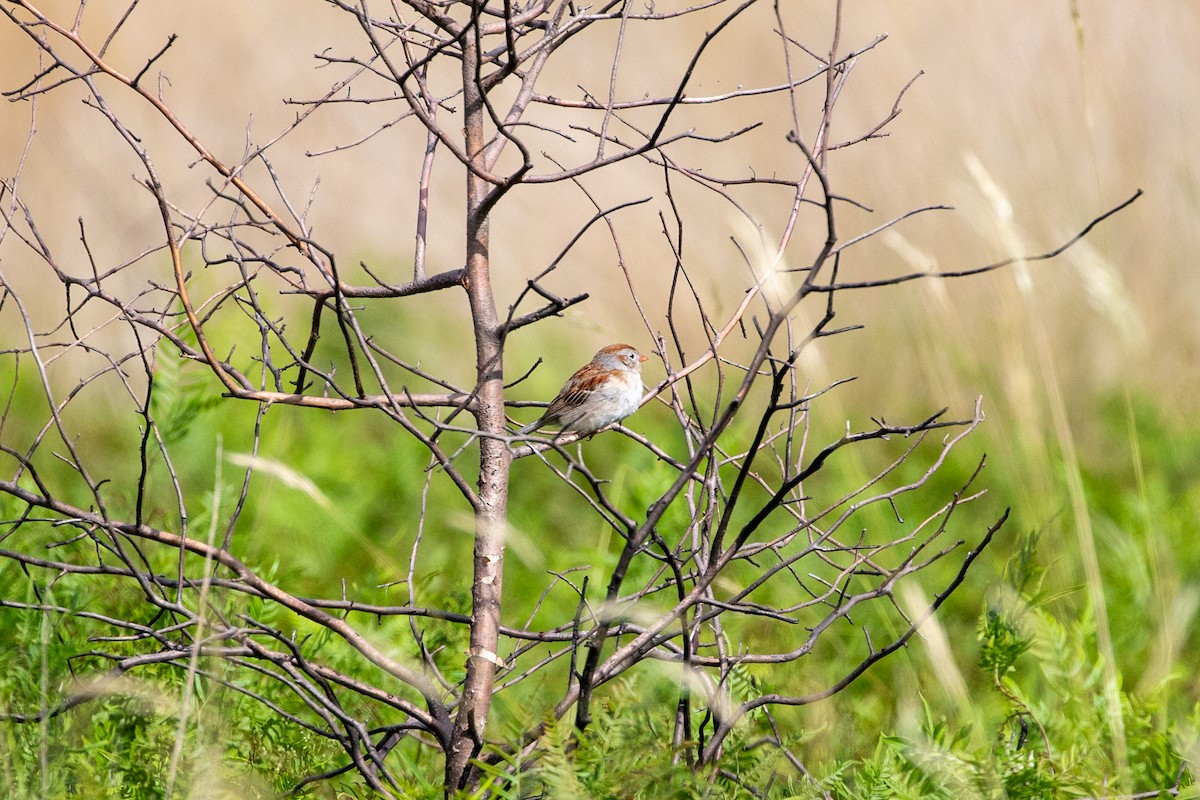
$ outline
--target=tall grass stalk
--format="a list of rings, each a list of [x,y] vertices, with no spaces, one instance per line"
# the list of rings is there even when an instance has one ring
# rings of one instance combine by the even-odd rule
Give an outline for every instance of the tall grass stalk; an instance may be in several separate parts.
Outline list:
[[[955,649],[942,623],[935,614],[922,625],[920,639],[924,645],[928,659],[943,690],[953,704],[959,716],[960,727],[966,728],[969,724],[972,731],[977,732],[985,729],[984,725],[974,724],[982,722],[977,706],[972,702],[967,681],[955,658]],[[900,599],[910,618],[918,618],[930,604],[930,597],[915,585],[902,584],[900,588]]]
[[[1032,338],[1042,385],[1050,412],[1071,507],[1075,531],[1083,567],[1088,598],[1096,628],[1096,643],[1104,677],[1104,695],[1106,714],[1112,740],[1113,756],[1120,788],[1125,791],[1128,781],[1128,755],[1118,673],[1105,593],[1086,494],[1074,437],[1048,334],[1035,300],[1032,277],[1024,263],[1018,262],[1013,272],[1022,306],[1019,311]],[[1023,238],[1013,219],[1012,204],[978,159],[968,156],[967,165],[982,193],[991,205],[995,232],[1010,255],[1018,258],[1026,250],[1022,245]]]
[[[39,652],[40,656],[39,699],[42,708],[49,708],[51,704],[49,688],[50,655],[49,648],[52,624],[51,613],[48,606],[53,602],[53,591],[47,586],[47,607],[41,614]],[[50,778],[49,751],[51,715],[43,714],[39,722],[39,747],[38,756],[40,765],[41,793],[43,800],[49,800]]]
[[[187,726],[195,695],[196,679],[201,653],[206,635],[208,599],[211,586],[213,563],[210,555],[206,554],[202,574],[202,581],[197,602],[197,623],[179,710],[176,736],[170,760],[164,797],[168,800],[173,794],[186,737]],[[218,433],[214,471],[214,485],[211,503],[207,543],[210,549],[214,546],[218,520],[221,513],[223,448],[221,437]]]

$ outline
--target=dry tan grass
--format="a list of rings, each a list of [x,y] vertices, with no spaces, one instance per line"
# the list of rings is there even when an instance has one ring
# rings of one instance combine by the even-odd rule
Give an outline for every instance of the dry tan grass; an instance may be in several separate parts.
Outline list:
[[[844,239],[914,205],[944,202],[960,208],[906,224],[898,232],[930,262],[949,268],[1005,256],[991,207],[966,163],[975,158],[1013,203],[1013,227],[1030,253],[1055,245],[1097,212],[1142,187],[1148,195],[1089,239],[1087,251],[1031,270],[1033,313],[1045,324],[1064,384],[1074,394],[1128,379],[1192,409],[1199,379],[1200,296],[1193,273],[1200,229],[1200,167],[1192,156],[1200,112],[1195,96],[1200,68],[1200,14],[1192,4],[1171,0],[1132,4],[886,2],[849,3],[842,47],[888,32],[888,41],[860,61],[836,130],[847,136],[881,118],[899,88],[920,69],[926,72],[908,95],[890,138],[835,155],[832,171],[841,191],[875,208],[875,214],[843,213]],[[133,72],[174,31],[182,35],[163,63],[163,93],[215,151],[234,161],[243,149],[248,124],[261,142],[284,126],[294,113],[280,99],[314,97],[336,78],[333,70],[315,70],[312,53],[356,41],[356,27],[320,2],[228,2],[145,4],[112,50],[116,63]],[[822,354],[840,374],[862,371],[861,397],[943,395],[961,381],[958,400],[978,392],[975,370],[994,370],[1016,404],[1024,391],[1013,365],[1029,347],[1012,310],[1014,271],[941,288],[876,292],[845,303],[846,314],[872,326]],[[360,148],[314,160],[301,152],[358,138],[387,116],[385,109],[354,107],[317,115],[305,124],[306,134],[271,151],[276,164],[298,198],[321,179],[312,215],[315,229],[341,250],[343,262],[406,263],[410,253],[414,178],[421,138],[414,124],[398,126]],[[100,117],[63,92],[45,97],[38,108],[39,134],[21,178],[45,233],[68,264],[82,260],[76,219],[82,215],[101,260],[155,240],[154,211],[132,178],[138,169]],[[547,261],[588,213],[571,186],[525,190],[500,212],[492,239],[501,275],[513,280]],[[564,268],[559,281],[592,290],[597,300],[562,323],[566,334],[598,342],[623,329],[633,310],[617,279],[611,247],[599,235]],[[780,78],[780,60],[774,44],[731,37],[702,68],[697,92]],[[653,42],[629,41],[621,87],[668,86],[700,31],[663,29]],[[738,225],[725,209],[713,205],[710,225],[689,231],[688,264],[703,286],[745,279],[729,239]],[[156,161],[183,203],[198,201],[204,190],[186,152],[144,105],[116,98],[136,130],[157,148]],[[657,231],[656,205],[620,219],[632,267],[646,287],[661,286],[669,256]],[[431,264],[459,261],[461,223],[453,212],[462,182],[446,160],[442,163]],[[727,171],[794,167],[798,155],[782,139],[787,121],[767,125],[752,147],[726,153]],[[0,105],[0,169],[10,176],[23,149],[29,106]],[[0,71],[8,88],[34,69],[32,49],[7,23],[0,27]],[[905,257],[881,238],[860,248],[845,266],[856,273],[878,274],[905,267]],[[794,35],[819,50],[827,46],[829,4],[810,2]],[[635,166],[595,190],[606,199],[634,196],[658,176]],[[120,3],[89,5],[84,30],[102,31]],[[595,51],[571,56],[588,70],[605,71],[611,39]],[[14,279],[25,256],[11,236],[0,251],[7,274]],[[800,235],[788,258],[803,263],[813,236]],[[544,223],[546,207],[567,209],[556,225]],[[684,202],[713,204],[711,198],[682,192]],[[767,228],[780,212],[763,208]],[[67,19],[75,4],[55,2]]]

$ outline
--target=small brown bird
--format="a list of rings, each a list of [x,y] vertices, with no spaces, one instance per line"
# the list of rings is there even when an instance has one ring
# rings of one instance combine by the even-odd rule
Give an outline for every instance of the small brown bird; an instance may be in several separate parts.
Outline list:
[[[575,372],[567,381],[541,417],[536,421],[520,429],[517,434],[524,434],[549,426],[556,426],[565,432],[575,432],[583,436],[589,435],[625,418],[638,409],[644,389],[641,379],[641,366],[648,358],[632,346],[625,344],[612,344],[600,350],[589,363]]]

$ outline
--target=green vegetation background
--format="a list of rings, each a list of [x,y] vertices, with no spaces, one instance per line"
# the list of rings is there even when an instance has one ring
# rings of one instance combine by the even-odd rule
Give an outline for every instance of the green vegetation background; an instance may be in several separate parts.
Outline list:
[[[750,716],[729,743],[722,773],[693,775],[666,747],[677,682],[672,674],[648,664],[603,690],[599,718],[581,749],[567,757],[567,724],[550,729],[542,758],[523,772],[518,786],[484,785],[511,797],[748,797],[747,785],[770,797],[1056,797],[1110,795],[1182,787],[1181,796],[1195,796],[1192,771],[1200,726],[1200,683],[1196,675],[1200,497],[1200,428],[1174,417],[1171,408],[1131,387],[1071,399],[1072,434],[1066,445],[1052,423],[1050,392],[1037,394],[1038,409],[1009,407],[1006,380],[964,369],[956,387],[976,385],[991,416],[921,496],[932,508],[951,494],[986,453],[985,499],[965,506],[956,533],[972,541],[1009,505],[1014,516],[925,634],[831,700],[801,709]],[[420,555],[418,602],[467,611],[470,519],[446,481],[433,480],[423,501],[426,456],[397,431],[369,413],[333,414],[275,407],[263,419],[260,455],[286,465],[309,485],[258,473],[235,536],[234,553],[299,595],[349,596],[400,603],[420,505],[430,508]],[[159,797],[178,734],[183,691],[180,672],[147,667],[93,701],[41,722],[4,723],[0,733],[0,784],[6,797]],[[311,774],[342,764],[337,748],[211,680],[201,680],[185,723],[178,797],[272,797]],[[198,369],[160,351],[156,409],[188,499],[192,536],[204,536],[215,508],[222,525],[243,476],[231,462],[250,448],[256,410],[251,405],[211,401],[213,387]],[[528,618],[554,571],[577,569],[599,581],[619,551],[611,533],[538,462],[529,458],[515,466],[504,618]],[[107,664],[83,656],[98,628],[68,614],[52,617],[8,607],[0,633],[0,695],[8,712],[28,712],[59,698]],[[49,581],[6,562],[0,568],[0,596],[20,603],[42,598],[71,609],[139,613],[137,587],[102,579]],[[629,514],[639,513],[672,474],[633,443],[612,432],[585,444],[589,464],[612,480],[612,494]],[[867,388],[813,404],[814,442],[884,412],[891,421],[932,411],[928,390],[864,398],[879,382],[866,375]],[[857,627],[846,625],[816,654],[785,670],[739,669],[733,686],[820,687],[844,673]],[[118,495],[129,483],[137,422],[97,404],[82,426],[92,452],[111,454],[106,467]],[[491,730],[499,739],[546,712],[566,680],[560,669],[543,682],[500,695]],[[439,797],[440,765],[414,747],[393,755],[412,797]],[[204,666],[210,676],[235,681],[288,707],[290,699],[268,680],[214,661]],[[670,449],[679,436],[665,411],[650,404],[629,423]],[[434,625],[425,646],[446,645],[443,667],[452,678],[461,667],[464,631]],[[870,457],[851,453],[831,462],[827,486],[850,486],[868,474]],[[521,392],[547,396],[573,354],[556,354]],[[304,788],[301,797],[369,797],[358,781],[342,778]],[[407,654],[413,647],[406,622],[357,620]],[[306,635],[304,627],[264,606],[228,598],[238,609]],[[552,591],[537,620],[569,618],[575,597]],[[373,674],[330,642],[317,642],[322,655],[352,673]],[[173,505],[160,480],[152,522],[172,530]],[[938,591],[954,564],[921,573],[925,593]],[[763,739],[775,730],[803,764],[790,764]],[[18,395],[14,422],[40,407],[33,393]],[[922,353],[923,324],[914,320],[906,342]],[[765,638],[761,649],[791,649],[794,640]],[[1100,573],[1088,576],[1086,549],[1092,545]],[[6,498],[2,517],[11,520],[22,511]],[[1070,483],[1077,480],[1084,504],[1073,503]],[[944,358],[953,348],[944,345],[925,354]]]
[[[1189,3],[1105,4],[1027,2],[986,4],[877,0],[858,4],[845,22],[847,42],[891,33],[876,62],[864,59],[855,130],[876,122],[906,78],[923,69],[892,138],[846,156],[842,192],[877,203],[877,215],[853,231],[928,202],[952,202],[964,211],[904,226],[905,240],[867,241],[869,263],[959,266],[1004,253],[988,203],[967,187],[960,153],[986,164],[1011,194],[1023,241],[1052,242],[1105,204],[1142,186],[1147,196],[1077,249],[1032,271],[1032,292],[1023,296],[1015,273],[847,299],[841,313],[868,326],[805,364],[816,385],[853,374],[861,378],[813,406],[818,437],[881,415],[894,422],[948,405],[960,415],[982,394],[988,420],[958,451],[929,494],[950,491],[985,453],[987,497],[962,509],[968,538],[1012,505],[1014,516],[926,633],[831,701],[777,715],[780,731],[813,780],[761,742],[771,728],[761,716],[749,719],[729,745],[728,774],[694,776],[661,747],[673,677],[647,668],[607,688],[590,739],[568,760],[565,730],[555,728],[513,797],[749,797],[737,779],[771,797],[1117,797],[1174,789],[1169,796],[1196,797],[1195,766],[1200,760],[1200,468],[1195,271],[1198,187],[1194,149],[1200,18]],[[380,417],[274,408],[265,416],[263,453],[312,482],[295,486],[260,472],[234,540],[237,554],[297,593],[353,593],[396,600],[413,538],[426,457]],[[130,52],[150,52],[180,27],[198,33],[219,19],[219,38],[185,35],[176,46],[170,86],[177,97],[192,97],[217,150],[243,152],[248,108],[260,130],[278,130],[295,109],[260,101],[326,90],[327,73],[311,69],[311,54],[329,46],[328,16],[303,19],[284,3],[141,4],[160,20]],[[0,797],[159,797],[177,741],[184,691],[177,671],[140,670],[95,701],[44,721],[0,723]],[[177,797],[274,797],[307,775],[342,764],[336,748],[235,693],[204,680],[184,723]],[[226,456],[248,452],[254,408],[213,400],[218,386],[162,353],[157,410],[189,499],[191,534],[204,537],[211,517],[227,515],[242,473]],[[91,141],[104,140],[75,98],[50,95],[38,111],[46,145],[32,155],[25,190],[78,254],[78,219],[135,249],[148,241],[130,231],[128,206],[96,186],[127,186],[129,166],[114,159],[115,183],[105,183]],[[505,614],[527,613],[551,570],[585,564],[601,575],[617,544],[532,460],[517,466]],[[325,170],[317,223],[347,254],[361,246],[391,253],[415,192],[389,169],[395,142],[379,136],[376,151],[331,166],[293,158],[287,168],[298,186]],[[0,608],[0,711],[29,714],[106,665],[98,659],[68,659],[95,648],[86,619]],[[425,533],[419,598],[465,610],[468,521],[451,491],[435,480],[428,504],[439,511]],[[127,507],[138,419],[97,393],[71,419],[96,469]],[[0,597],[11,603],[47,601],[77,611],[139,612],[137,592],[102,581],[47,580],[2,562]],[[515,342],[514,361],[549,360],[519,396],[543,398],[602,341],[575,319],[543,340]],[[636,514],[664,473],[632,443],[607,433],[586,445],[589,463],[613,480],[625,509]],[[403,747],[393,757],[412,797],[439,797],[440,764]],[[46,406],[26,372],[5,421],[10,431],[43,424]],[[495,227],[497,265],[546,263],[534,246],[559,247]],[[805,660],[789,678],[817,687],[841,672],[835,641],[828,652]],[[23,113],[0,114],[1,158],[20,156],[29,121]],[[519,694],[496,708],[496,737],[545,706]],[[662,410],[650,405],[629,422],[670,448],[676,435]],[[28,77],[36,69],[15,33],[0,49],[4,74]],[[629,330],[612,321],[626,312],[609,292],[587,309],[599,330]],[[301,797],[370,796],[353,780],[339,779],[302,788]],[[850,458],[831,461],[827,480],[851,484],[868,466]],[[154,523],[176,529],[174,507],[158,479]],[[0,547],[37,549],[29,528],[4,527]],[[431,242],[432,262],[456,263],[459,237]],[[270,693],[272,684],[207,663],[212,674]],[[438,629],[450,670],[462,651],[453,628]],[[372,633],[406,645],[406,625],[377,623]],[[633,71],[654,69],[671,41],[664,37]],[[5,276],[24,280],[24,255],[8,250]],[[0,402],[14,383],[12,360],[0,362]],[[288,627],[295,622],[250,604],[240,610]],[[0,497],[0,519],[12,520],[25,510]],[[591,271],[605,269],[611,253],[598,247]],[[743,684],[781,679],[747,670]],[[715,219],[711,235],[727,237],[727,220]],[[21,332],[0,325],[4,348]],[[398,320],[392,335],[416,336]],[[929,592],[944,574],[924,574]],[[41,544],[67,534],[46,529]]]

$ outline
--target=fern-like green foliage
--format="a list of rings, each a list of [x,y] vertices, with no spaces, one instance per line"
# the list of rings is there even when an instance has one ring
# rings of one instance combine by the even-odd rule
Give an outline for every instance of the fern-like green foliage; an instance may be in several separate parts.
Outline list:
[[[481,760],[482,781],[463,798],[698,798],[725,799],[1060,798],[1170,791],[1176,797],[1198,797],[1193,759],[1200,750],[1200,706],[1193,665],[1200,639],[1188,599],[1200,590],[1200,484],[1195,484],[1200,432],[1178,434],[1138,407],[1144,470],[1137,492],[1133,466],[1107,454],[1087,471],[1113,635],[1118,644],[1120,739],[1113,734],[1095,621],[1072,560],[1066,513],[1022,523],[1037,534],[1010,540],[1008,565],[993,557],[938,614],[963,669],[970,709],[946,703],[936,675],[919,661],[917,640],[819,707],[749,713],[726,740],[718,763],[698,767],[691,759],[712,725],[702,697],[692,697],[691,741],[677,749],[670,745],[682,680],[677,664],[643,663],[596,691],[590,728],[577,735],[571,713],[556,721],[545,711],[569,678],[561,666],[498,697]],[[345,576],[352,594],[390,603],[404,596],[405,568],[364,549],[364,540],[393,555],[411,547],[411,525],[396,510],[415,508],[420,488],[404,481],[421,458],[369,430],[356,434],[342,417],[276,415],[264,422],[263,444],[337,500],[342,520],[326,525],[323,509],[297,514],[298,493],[283,490],[252,495],[233,545],[239,556],[271,581],[323,593]],[[177,734],[183,682],[180,668],[149,665],[109,685],[96,699],[43,720],[0,722],[0,798],[160,796]],[[304,704],[276,678],[213,660],[202,663],[184,739],[176,796],[276,798],[305,779],[346,765],[346,754],[335,744],[283,717],[256,698],[302,717]],[[0,713],[26,714],[54,704],[112,667],[112,660],[82,655],[101,648],[118,655],[135,653],[134,643],[89,641],[113,631],[79,615],[91,609],[134,620],[146,611],[138,586],[101,575],[89,582],[64,580],[0,563],[0,667]],[[520,618],[536,606],[547,568],[610,561],[614,549],[533,490],[514,495],[511,516],[535,542],[556,536],[571,547],[543,553],[544,564],[511,559],[505,586],[507,613]],[[160,346],[151,414],[165,440],[233,438],[228,415],[207,415],[203,372]],[[215,590],[208,601],[227,618],[250,617],[297,636],[310,656],[354,679],[378,681],[378,671],[337,640],[261,599]],[[355,619],[355,624],[415,664],[428,652],[448,680],[459,678],[467,643],[462,625],[425,620],[422,652],[404,618]],[[784,668],[735,667],[723,677],[731,701],[802,685],[821,686],[845,670],[834,630],[827,652]],[[430,561],[412,586],[422,604],[467,613],[470,593],[460,566],[470,538],[450,530],[423,545]],[[440,800],[443,762],[433,749],[405,739],[387,757],[397,797]],[[172,448],[173,464],[199,498],[211,469],[212,448]],[[296,798],[376,798],[362,779],[347,774],[301,787]],[[21,504],[0,497],[4,536],[37,537],[46,544],[65,538],[61,528],[13,525],[26,512]],[[577,597],[548,597],[540,611],[550,621],[570,616]],[[345,479],[360,462],[379,464],[363,492]],[[546,731],[531,749],[518,749],[517,733],[540,719]],[[174,499],[150,493],[146,508],[169,519]],[[193,530],[203,529],[204,502],[191,509]],[[620,500],[643,502],[632,479]],[[21,604],[54,604],[60,614],[24,608]],[[302,558],[300,542],[329,556]],[[594,454],[620,445],[597,437]],[[345,443],[338,448],[313,448],[312,441]],[[1000,485],[995,493],[1019,498],[1017,490]],[[173,561],[154,565],[169,575]]]
[[[1013,617],[994,606],[988,606],[981,615],[978,636],[981,646],[978,666],[997,680],[1013,671],[1018,658],[1029,649],[1030,643]]]
[[[220,393],[212,390],[214,379],[211,370],[204,366],[183,358],[179,350],[166,340],[161,340],[154,351],[153,385],[150,398],[150,412],[161,437],[168,446],[185,438],[201,414],[223,401]],[[194,334],[189,328],[181,334],[185,341],[194,344]]]

